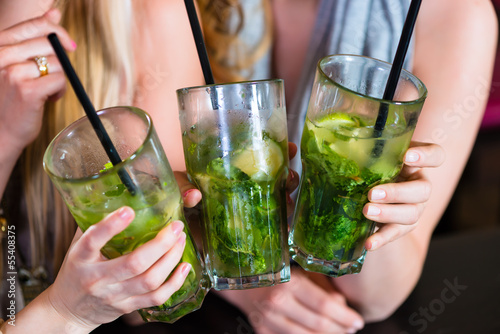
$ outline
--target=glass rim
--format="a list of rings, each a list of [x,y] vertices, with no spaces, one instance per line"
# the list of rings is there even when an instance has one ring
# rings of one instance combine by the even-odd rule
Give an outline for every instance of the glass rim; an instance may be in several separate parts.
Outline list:
[[[239,85],[256,85],[264,83],[278,83],[282,84],[284,81],[283,79],[275,78],[273,79],[250,80],[222,83],[218,83],[206,85],[193,86],[181,88],[177,89],[176,92],[177,94],[184,93],[188,91],[203,90],[201,89],[212,88],[223,87]]]
[[[83,183],[93,180],[96,180],[112,173],[116,173],[119,169],[118,167],[122,168],[132,162],[144,149],[145,143],[149,141],[153,133],[153,125],[151,117],[147,112],[139,108],[131,106],[114,106],[101,109],[97,111],[98,115],[107,111],[118,109],[125,109],[132,112],[142,118],[145,122],[147,126],[147,133],[141,145],[130,155],[112,168],[103,171],[93,175],[79,178],[66,178],[56,175],[49,167],[47,163],[49,151],[54,146],[54,142],[59,138],[60,138],[69,131],[70,132],[77,127],[83,122],[87,121],[88,117],[85,115],[72,123],[60,131],[51,141],[47,147],[43,159],[43,168],[50,178],[67,183],[72,183],[76,184]]]
[[[378,98],[370,96],[360,93],[348,88],[333,80],[323,71],[322,66],[323,63],[330,59],[337,58],[362,58],[382,64],[389,65],[389,71],[392,66],[391,63],[375,58],[362,55],[348,54],[334,54],[323,57],[318,61],[317,66],[318,71],[332,83],[333,85],[338,87],[355,95],[371,100],[381,103],[397,105],[413,105],[423,103],[427,97],[428,91],[424,83],[416,76],[407,70],[403,68],[401,72],[412,78],[421,85],[421,90],[417,85],[416,87],[419,92],[422,91],[421,96],[417,99],[409,101],[403,101],[387,100],[382,98]]]

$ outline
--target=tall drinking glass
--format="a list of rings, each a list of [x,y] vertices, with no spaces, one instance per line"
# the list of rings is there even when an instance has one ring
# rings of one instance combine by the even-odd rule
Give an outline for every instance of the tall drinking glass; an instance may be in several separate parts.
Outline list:
[[[285,104],[282,80],[264,80],[186,88],[177,91],[186,163],[189,175],[202,192],[205,261],[215,289],[243,289],[266,286],[289,281],[290,276],[287,234],[285,180],[288,174],[288,151]]]
[[[342,55],[332,55],[319,60],[310,99],[301,142],[302,173],[295,213],[289,238],[291,257],[305,269],[336,277],[360,272],[366,255],[365,241],[374,231],[375,223],[365,218],[362,212],[363,207],[367,202],[367,192],[375,185],[393,181],[402,168],[403,157],[408,147],[427,93],[424,84],[412,74],[403,70],[400,77],[397,90],[393,102],[382,98],[391,67],[388,63],[362,56]],[[387,110],[387,117],[383,131],[378,133],[374,128],[380,110]]]
[[[115,258],[128,253],[156,236],[159,231],[174,220],[185,221],[182,201],[179,189],[149,115],[135,107],[114,107],[99,111],[98,115],[123,161],[110,169],[109,160],[87,117],[83,117],[70,125],[58,134],[48,147],[44,157],[44,168],[61,195],[80,228],[84,231],[118,208],[128,206],[135,210],[135,219],[126,229],[111,239],[100,251],[108,258]],[[160,306],[138,310],[145,321],[156,321],[173,322],[184,315],[200,307],[210,284],[186,223],[184,231],[187,235],[185,249],[180,262],[190,262],[192,268],[182,287]],[[126,172],[135,186],[135,194],[131,194],[120,178]]]

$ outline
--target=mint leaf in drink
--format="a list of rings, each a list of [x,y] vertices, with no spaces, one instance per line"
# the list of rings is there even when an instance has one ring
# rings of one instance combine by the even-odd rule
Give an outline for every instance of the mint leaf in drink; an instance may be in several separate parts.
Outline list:
[[[103,169],[99,171],[101,173],[105,171],[109,170],[113,168],[113,164],[110,162],[109,162],[105,164]]]

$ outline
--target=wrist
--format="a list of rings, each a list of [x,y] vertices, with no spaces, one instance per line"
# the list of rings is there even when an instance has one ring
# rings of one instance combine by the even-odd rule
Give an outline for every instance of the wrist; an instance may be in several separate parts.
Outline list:
[[[56,292],[54,289],[53,285],[52,285],[41,295],[44,306],[53,321],[58,324],[58,328],[64,328],[65,332],[76,334],[85,334],[89,333],[100,325],[97,324],[91,325],[90,324],[86,324],[71,313],[71,312],[62,301],[57,301],[59,300],[56,296]]]
[[[16,162],[20,156],[26,146],[7,135],[4,131],[0,131],[0,145],[2,148],[0,155],[1,160],[13,161]]]
[[[56,310],[51,303],[48,297],[48,292],[46,289],[44,292],[32,301],[24,308],[16,314],[16,319],[15,326],[5,322],[1,328],[1,333],[5,334],[32,333],[60,333],[83,334],[89,334],[95,327],[87,327],[71,322]]]

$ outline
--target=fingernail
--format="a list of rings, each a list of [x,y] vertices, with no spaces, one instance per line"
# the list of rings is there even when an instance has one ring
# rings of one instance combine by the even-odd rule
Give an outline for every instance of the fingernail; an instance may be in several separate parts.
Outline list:
[[[131,218],[133,214],[133,210],[131,208],[127,207],[122,207],[124,208],[120,208],[118,212],[118,217],[123,220],[127,220]]]
[[[363,321],[359,320],[356,320],[353,324],[353,328],[360,330],[361,329],[365,326],[364,325]]]
[[[188,190],[185,192],[184,191],[183,198],[184,200],[189,194],[190,193],[196,189],[190,189]]]
[[[370,248],[368,249],[372,251],[377,249],[378,247],[378,243],[379,242],[376,241],[372,242]]]
[[[291,176],[289,178],[291,182],[294,178],[294,172],[290,170],[289,175]]]
[[[185,263],[181,270],[181,275],[182,273],[183,277],[186,277],[189,273],[190,272],[192,267],[191,264],[187,263]]]
[[[186,241],[186,235],[183,231],[183,234],[182,232],[177,241],[177,243],[178,243],[182,245],[184,245]]]
[[[406,153],[405,158],[405,162],[411,162],[409,163],[417,162],[419,159],[419,154],[415,152],[411,151],[410,151]]]
[[[75,41],[71,41],[72,50],[76,50],[77,46],[76,42]]]
[[[380,214],[381,212],[380,208],[377,208],[379,207],[373,205],[369,205],[368,207],[367,214],[369,216],[376,216]]]
[[[182,230],[183,232],[184,224],[180,221],[175,221],[173,222],[172,223],[172,231],[175,235],[179,235]]]
[[[384,190],[378,189],[372,189],[371,194],[371,200],[377,200],[384,199],[386,196],[386,192]]]

